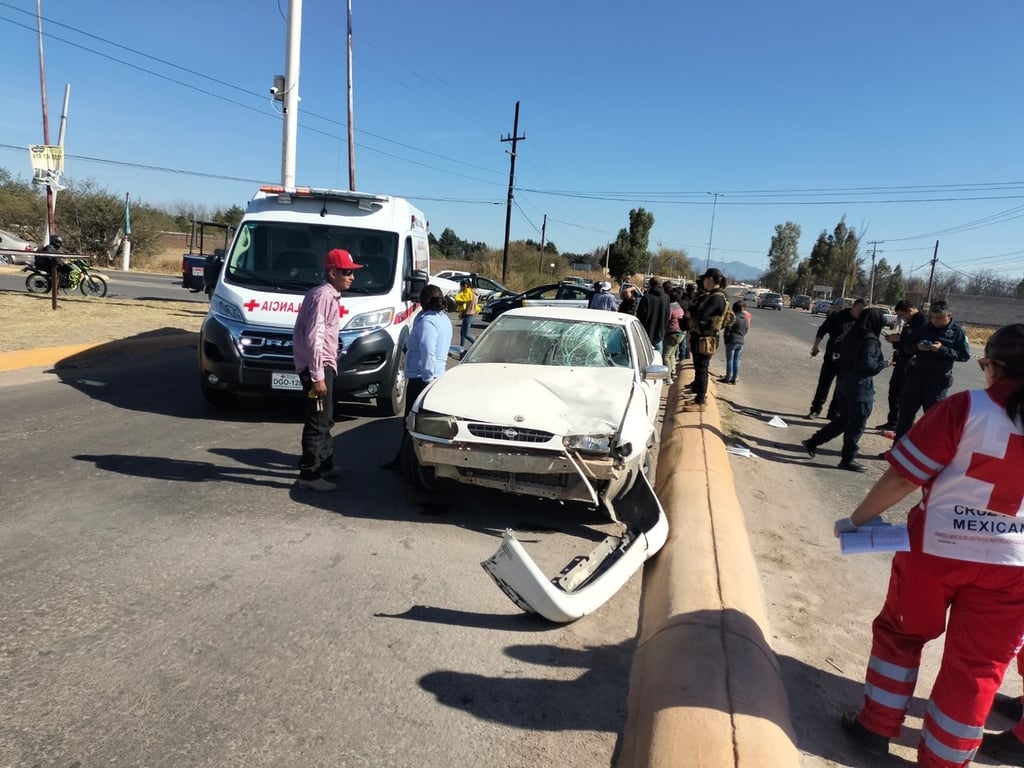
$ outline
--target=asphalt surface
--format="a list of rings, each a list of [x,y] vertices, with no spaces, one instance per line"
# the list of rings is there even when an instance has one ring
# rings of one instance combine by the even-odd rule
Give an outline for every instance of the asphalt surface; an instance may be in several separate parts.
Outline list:
[[[492,584],[478,564],[496,550],[503,528],[512,526],[547,573],[554,573],[608,532],[599,518],[584,510],[461,487],[437,496],[414,490],[381,466],[392,457],[400,435],[400,420],[370,418],[364,406],[347,406],[337,419],[336,460],[347,471],[339,493],[318,495],[294,489],[300,416],[293,400],[246,403],[228,413],[210,410],[199,398],[193,346],[143,357],[124,350],[72,368],[28,369],[0,374],[6,468],[0,481],[0,627],[0,765],[309,766],[593,765],[610,763],[622,729],[639,594],[638,576],[597,613],[569,626],[554,626],[521,612]]]

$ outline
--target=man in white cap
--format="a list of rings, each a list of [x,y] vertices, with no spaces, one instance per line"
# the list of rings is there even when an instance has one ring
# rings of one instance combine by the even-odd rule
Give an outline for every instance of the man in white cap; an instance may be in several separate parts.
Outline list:
[[[607,281],[603,281],[598,284],[599,289],[593,296],[590,304],[590,308],[602,310],[616,311],[618,306],[614,296],[611,292],[611,284]]]

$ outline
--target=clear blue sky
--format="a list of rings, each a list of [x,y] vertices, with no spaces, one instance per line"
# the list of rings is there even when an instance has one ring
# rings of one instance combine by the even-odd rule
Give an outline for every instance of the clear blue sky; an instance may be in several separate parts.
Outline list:
[[[1024,57],[1019,53],[1024,7],[1020,0],[865,0],[851,4],[817,0],[611,3],[606,0],[521,0],[510,5],[478,0],[354,0],[354,85],[357,188],[410,197],[425,211],[435,234],[450,226],[460,237],[500,247],[504,230],[509,144],[515,101],[522,105],[511,237],[540,239],[541,220],[548,215],[547,237],[563,251],[588,252],[613,239],[633,207],[643,206],[656,216],[650,244],[685,249],[701,265],[707,253],[714,191],[725,193],[716,205],[712,259],[763,266],[775,225],[791,219],[802,227],[800,256],[843,216],[892,263],[920,274],[938,238],[941,264],[968,272],[985,266],[1013,279],[1024,275]],[[281,118],[267,92],[275,74],[284,72],[287,0],[179,0],[175,3],[42,0],[52,143],[56,143],[64,85],[72,84],[66,143],[68,176],[156,205],[188,201],[214,207],[246,204],[258,181],[281,181]],[[297,183],[348,188],[344,0],[304,0]],[[5,75],[0,80],[0,164],[25,178],[31,174],[25,145],[42,143],[35,0],[0,0]],[[163,169],[211,174],[204,178]]]

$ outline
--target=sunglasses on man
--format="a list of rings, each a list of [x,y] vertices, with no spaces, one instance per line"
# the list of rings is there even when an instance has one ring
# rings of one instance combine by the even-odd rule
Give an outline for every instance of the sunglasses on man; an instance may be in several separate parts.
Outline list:
[[[337,273],[344,277],[350,277],[354,276],[354,269],[344,269],[334,268]]]

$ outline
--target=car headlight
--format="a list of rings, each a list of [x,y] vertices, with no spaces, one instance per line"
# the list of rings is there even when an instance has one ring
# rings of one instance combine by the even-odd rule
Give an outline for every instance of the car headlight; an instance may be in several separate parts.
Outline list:
[[[419,434],[446,439],[453,439],[458,432],[458,427],[456,421],[453,417],[437,414],[420,412],[414,414],[412,431]]]
[[[344,330],[357,330],[362,331],[375,330],[381,328],[385,328],[391,325],[394,315],[394,310],[390,308],[386,309],[363,313],[352,318],[345,327]]]
[[[245,322],[240,309],[235,305],[215,295],[211,304],[211,309],[214,315],[218,315],[240,322]]]
[[[606,454],[610,453],[611,443],[611,436],[599,434],[586,434],[584,435],[570,435],[563,438],[563,443],[566,449],[571,450],[589,453],[593,453]]]

